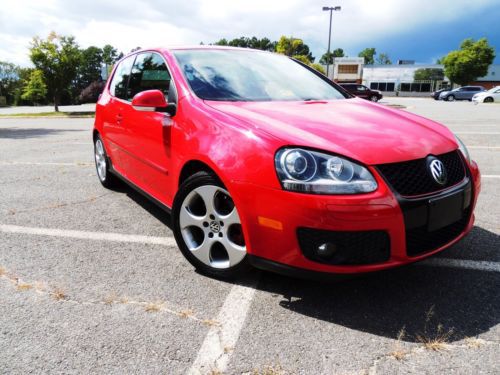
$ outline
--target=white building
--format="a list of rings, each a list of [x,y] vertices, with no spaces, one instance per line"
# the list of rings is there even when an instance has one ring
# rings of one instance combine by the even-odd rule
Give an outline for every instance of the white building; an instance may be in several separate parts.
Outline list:
[[[443,66],[438,64],[413,64],[411,65],[373,65],[365,66],[363,70],[363,76],[362,80],[364,85],[374,89],[386,92],[392,92],[399,91],[403,92],[420,93],[424,95],[443,86],[448,84],[448,79],[446,78],[442,81],[428,81],[414,82],[414,72],[419,69],[443,69]]]
[[[333,67],[331,64],[329,67],[329,72],[328,77],[336,82],[343,83],[361,83],[363,71],[364,58],[356,57],[342,57],[340,58],[334,58]],[[322,65],[325,69],[326,72],[326,65]]]

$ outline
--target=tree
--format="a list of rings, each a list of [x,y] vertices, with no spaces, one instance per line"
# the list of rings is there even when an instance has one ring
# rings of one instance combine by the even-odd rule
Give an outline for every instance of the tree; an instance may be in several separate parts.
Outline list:
[[[314,63],[310,65],[312,68],[325,75],[326,73],[326,72],[321,64],[315,63]]]
[[[36,69],[31,72],[30,76],[23,89],[23,92],[21,98],[36,104],[42,102],[46,98],[47,92],[47,86],[45,82],[43,73],[40,69]]]
[[[431,80],[435,81],[438,80],[443,80],[444,78],[444,73],[443,69],[439,68],[420,68],[422,69],[417,69],[414,73],[414,81]]]
[[[386,53],[381,53],[376,59],[377,64],[384,65],[389,65],[393,63],[391,61],[388,54]]]
[[[346,57],[342,48],[338,48],[331,52],[327,52],[324,54],[322,56],[319,62],[324,65],[331,64],[329,65],[333,64],[333,59],[337,57]]]
[[[20,79],[19,76],[19,72],[20,68],[14,64],[7,62],[0,61],[0,96],[5,96],[7,104],[14,102],[15,93],[14,93],[16,88],[19,84]]]
[[[104,63],[103,56],[103,52],[99,47],[91,46],[86,49],[82,50],[81,55],[81,61],[78,67],[77,77],[74,86],[75,91],[76,89],[76,95],[79,95],[82,90],[87,87],[93,82],[102,80],[101,73],[101,69]]]
[[[475,42],[472,38],[464,40],[461,44],[460,50],[450,51],[442,60],[445,71],[445,75],[449,78],[452,83],[456,83],[461,85],[465,85],[476,80],[479,77],[485,76],[488,72],[488,68],[492,63],[495,58],[495,51],[494,47],[490,46],[486,38],[482,38]]]
[[[45,41],[38,37],[34,37],[30,48],[30,57],[36,69],[42,71],[47,88],[48,94],[54,99],[54,110],[58,112],[61,95],[70,85],[76,78],[79,64],[81,60],[81,51],[72,36],[62,36],[52,32]]]
[[[273,42],[267,38],[258,39],[257,37],[253,36],[252,38],[244,37],[236,38],[229,41],[227,39],[223,38],[215,42],[214,45],[227,46],[256,49],[268,51],[275,51],[276,46],[277,42]]]
[[[306,56],[308,60],[312,63],[316,59],[312,55],[308,46],[304,43],[302,39],[295,38],[291,37],[289,38],[285,36],[281,36],[280,40],[276,43],[276,52],[287,55],[292,57],[297,56],[302,56],[300,55]]]
[[[374,48],[365,48],[365,49],[361,51],[358,55],[358,57],[363,57],[364,59],[365,65],[370,65],[374,64],[374,57],[376,53],[376,49]]]
[[[117,49],[112,46],[108,44],[102,48],[102,55],[103,61],[106,66],[112,66],[119,58],[118,52]]]

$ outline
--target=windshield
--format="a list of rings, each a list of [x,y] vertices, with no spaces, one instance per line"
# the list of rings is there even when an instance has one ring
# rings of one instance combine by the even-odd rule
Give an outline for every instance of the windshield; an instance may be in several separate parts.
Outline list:
[[[267,52],[231,50],[210,50],[176,50],[174,54],[191,88],[198,97],[208,100],[225,101],[295,101],[345,99],[344,95],[331,84],[299,64],[285,56]]]

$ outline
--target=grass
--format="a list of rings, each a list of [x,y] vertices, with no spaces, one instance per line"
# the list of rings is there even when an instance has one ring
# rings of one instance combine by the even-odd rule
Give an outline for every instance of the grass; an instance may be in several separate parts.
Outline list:
[[[452,337],[454,332],[453,329],[445,330],[442,324],[438,324],[435,332],[430,333],[429,326],[431,321],[434,314],[434,306],[431,307],[426,314],[426,318],[423,333],[417,335],[416,337],[418,341],[422,343],[425,349],[433,351],[442,351],[447,349],[450,338]]]
[[[145,311],[153,313],[153,312],[157,312],[161,311],[164,305],[164,302],[158,301],[160,302],[156,302],[148,303],[145,307]]]
[[[4,114],[0,114],[0,118],[23,118],[27,117],[31,118],[48,117],[65,117],[69,118],[74,117],[85,117],[92,118],[95,116],[95,112],[43,112],[39,113],[26,113]]]
[[[51,294],[53,298],[57,301],[63,300],[67,299],[67,296],[63,290],[59,288],[55,288],[52,292]]]
[[[404,359],[408,353],[408,352],[401,347],[401,343],[404,338],[406,334],[405,330],[404,326],[399,332],[397,338],[394,351],[389,354],[394,358],[399,361]]]
[[[179,312],[179,316],[183,318],[187,318],[193,316],[194,314],[193,310],[187,309],[188,310],[183,310]]]
[[[21,291],[25,291],[33,289],[35,287],[31,284],[25,283],[21,283],[16,286],[17,290]]]

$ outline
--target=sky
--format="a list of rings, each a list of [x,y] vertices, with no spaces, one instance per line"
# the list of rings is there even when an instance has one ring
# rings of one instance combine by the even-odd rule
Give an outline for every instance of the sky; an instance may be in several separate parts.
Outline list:
[[[449,51],[458,48],[462,39],[486,37],[497,50],[496,64],[500,62],[500,0],[266,0],[134,0],[0,0],[0,60],[13,62],[22,66],[29,66],[28,47],[33,36],[45,37],[52,31],[65,35],[73,35],[81,47],[111,45],[126,53],[137,46],[146,47],[211,43],[223,38],[230,39],[242,36],[267,37],[272,40],[278,40],[281,34],[303,39],[318,60],[327,49],[328,39],[329,13],[321,10],[323,6],[342,6],[342,11],[333,13],[332,49],[340,47],[350,56],[355,56],[366,47],[375,47],[378,53],[388,53],[393,62],[399,59],[415,60],[420,63],[433,63]]]

